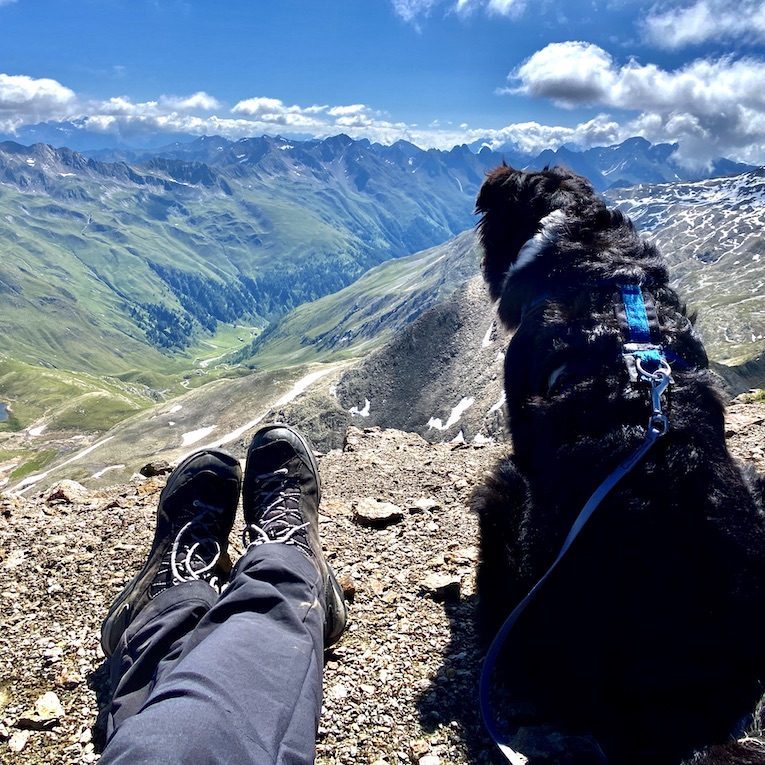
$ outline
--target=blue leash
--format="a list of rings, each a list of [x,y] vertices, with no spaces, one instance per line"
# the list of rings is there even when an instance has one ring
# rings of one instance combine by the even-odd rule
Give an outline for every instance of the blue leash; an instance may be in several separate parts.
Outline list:
[[[506,619],[492,643],[483,662],[479,687],[479,703],[484,724],[493,741],[511,765],[526,765],[529,759],[502,741],[502,735],[496,727],[490,703],[491,679],[500,654],[509,634],[523,613],[556,569],[596,509],[613,488],[639,463],[659,438],[668,432],[669,420],[662,410],[661,398],[671,381],[671,370],[660,346],[651,345],[649,325],[640,287],[635,285],[625,285],[621,290],[627,321],[628,342],[625,346],[625,360],[631,373],[639,380],[650,383],[652,410],[645,437],[639,447],[612,471],[593,493],[578,515],[553,563]],[[644,363],[657,368],[651,372],[645,369]]]

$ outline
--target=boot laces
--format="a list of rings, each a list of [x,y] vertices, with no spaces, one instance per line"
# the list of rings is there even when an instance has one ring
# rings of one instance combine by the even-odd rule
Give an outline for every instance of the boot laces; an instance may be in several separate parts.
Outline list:
[[[219,517],[220,512],[219,508],[207,505],[196,499],[192,504],[192,508],[199,511],[178,531],[168,555],[164,557],[152,588],[152,597],[169,586],[202,579],[216,589],[219,585],[218,577],[213,574],[222,553],[221,546],[212,530]]]
[[[256,475],[255,482],[258,488],[254,503],[258,507],[266,507],[259,515],[258,523],[251,523],[246,526],[243,533],[243,545],[247,546],[274,543],[282,543],[296,545],[309,557],[313,557],[308,541],[306,531],[309,525],[304,520],[299,507],[301,494],[299,481],[296,477],[290,476],[287,468],[282,468],[275,471]]]

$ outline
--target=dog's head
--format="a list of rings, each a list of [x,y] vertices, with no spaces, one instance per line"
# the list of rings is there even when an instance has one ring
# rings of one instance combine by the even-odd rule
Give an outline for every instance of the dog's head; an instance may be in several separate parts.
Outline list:
[[[587,213],[594,214],[606,211],[605,205],[597,198],[593,188],[587,180],[564,168],[554,167],[538,172],[523,172],[503,164],[489,173],[479,193],[475,211],[483,215],[479,225],[480,240],[484,250],[483,271],[493,300],[500,297],[505,276],[510,268],[517,262],[523,246],[538,233],[544,235],[564,227],[566,219],[575,217],[581,220]]]

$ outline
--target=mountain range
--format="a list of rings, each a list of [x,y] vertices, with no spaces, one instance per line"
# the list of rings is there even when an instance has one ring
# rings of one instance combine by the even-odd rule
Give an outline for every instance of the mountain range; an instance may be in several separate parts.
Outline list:
[[[101,159],[39,143],[28,148],[12,142],[0,143],[0,234],[4,258],[0,273],[0,292],[7,296],[1,308],[6,353],[29,364],[48,363],[79,372],[118,376],[138,370],[151,371],[149,378],[173,373],[205,351],[200,345],[219,335],[221,326],[244,325],[250,335],[295,306],[341,289],[376,264],[437,245],[472,225],[474,199],[485,172],[505,158],[485,148],[476,154],[464,145],[447,152],[420,149],[402,141],[386,147],[340,135],[329,139],[298,142],[266,137],[231,141],[213,136],[148,151],[104,150]],[[618,146],[576,154],[567,149],[531,160],[531,166],[562,160],[589,173],[598,185],[678,178],[670,146],[652,146],[640,138]],[[157,379],[160,388],[171,383]]]
[[[669,262],[673,283],[685,300],[699,312],[697,327],[705,341],[712,358],[728,365],[740,364],[765,350],[765,167],[740,175],[694,182],[652,185],[644,184],[606,191],[607,199],[628,214],[642,232],[657,243]]]
[[[104,148],[89,155],[47,145],[0,144],[0,317],[4,343],[0,359],[1,431],[97,433],[159,402],[219,380],[316,362],[345,361],[396,341],[416,319],[439,305],[478,272],[479,255],[472,233],[474,199],[486,171],[506,157],[486,149],[423,150],[404,142],[383,146],[342,136],[301,142],[267,137],[232,141],[212,136],[153,149]],[[716,357],[733,364],[754,358],[763,348],[760,265],[762,218],[762,171],[750,171],[731,178],[695,180],[672,162],[673,148],[633,139],[618,146],[578,153],[565,149],[530,158],[530,167],[561,161],[585,173],[662,245],[674,263],[680,285],[694,301],[714,309],[700,324]],[[338,387],[333,408],[364,410],[364,398],[359,376],[354,386]],[[440,395],[436,387],[417,416],[433,409]],[[14,446],[0,444],[0,463],[16,454]],[[37,449],[35,470],[55,458],[58,449],[41,458]],[[721,160],[716,171],[741,169]],[[449,412],[425,417],[449,421]],[[520,165],[524,158],[513,155],[506,159]]]

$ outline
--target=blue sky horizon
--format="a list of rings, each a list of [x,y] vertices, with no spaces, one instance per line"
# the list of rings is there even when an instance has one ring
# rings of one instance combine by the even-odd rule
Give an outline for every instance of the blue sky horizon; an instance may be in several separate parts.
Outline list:
[[[583,148],[616,143],[635,135],[679,144],[678,160],[698,166],[720,156],[765,165],[765,0],[669,0],[648,4],[633,0],[479,0],[256,0],[219,3],[179,0],[0,0],[0,132],[12,135],[25,126],[48,121],[74,121],[90,131],[125,136],[158,133],[218,134],[233,138],[265,134],[325,136],[343,133],[389,144],[402,138],[428,149],[482,141],[495,148],[510,143],[529,153],[568,144]]]

